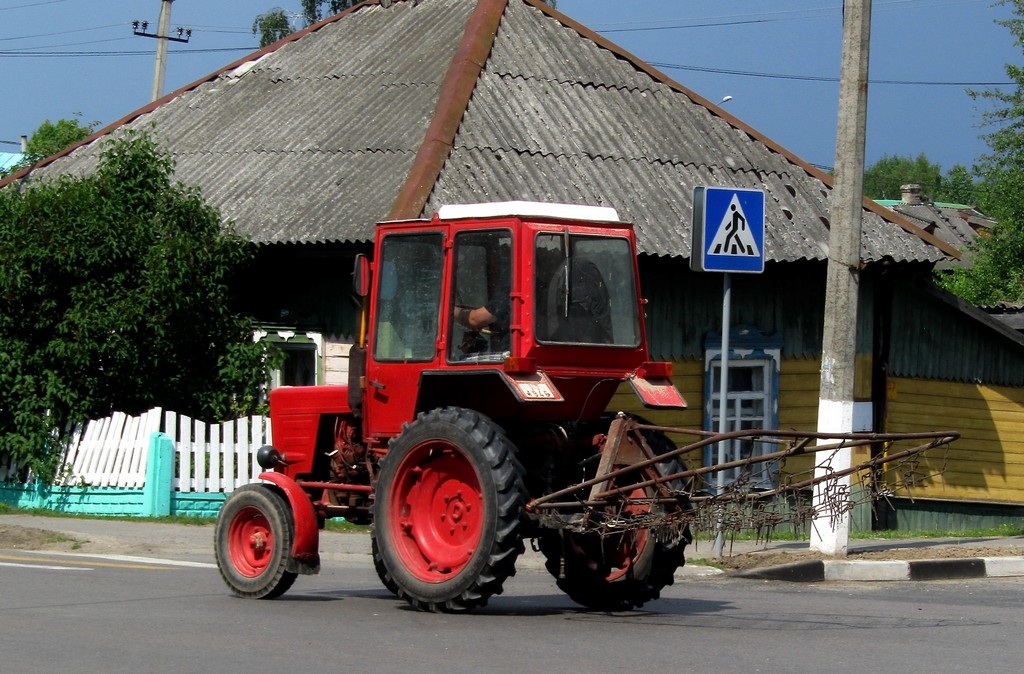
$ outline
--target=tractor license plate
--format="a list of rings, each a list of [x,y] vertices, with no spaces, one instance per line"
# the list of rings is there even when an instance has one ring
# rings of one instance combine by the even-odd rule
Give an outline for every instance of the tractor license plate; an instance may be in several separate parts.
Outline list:
[[[505,374],[520,402],[563,402],[564,398],[547,376],[542,371],[530,374]]]

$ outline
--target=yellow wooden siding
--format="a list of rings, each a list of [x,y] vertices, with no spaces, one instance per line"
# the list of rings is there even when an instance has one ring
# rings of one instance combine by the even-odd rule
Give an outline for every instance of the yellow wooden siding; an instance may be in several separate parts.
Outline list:
[[[819,378],[820,360],[809,358],[783,359],[780,365],[778,424],[779,429],[811,431],[816,429],[820,387]],[[688,402],[688,409],[682,412],[674,410],[653,410],[644,408],[628,384],[622,384],[609,406],[610,410],[623,411],[638,414],[658,424],[700,429],[704,423],[703,397],[705,386],[703,361],[689,360],[673,362],[673,381]],[[807,456],[791,460],[783,469],[784,475],[810,470],[813,466],[813,457]],[[678,444],[690,443],[696,439],[692,436],[671,438]],[[690,457],[690,463],[700,465],[703,456]]]
[[[962,435],[947,451],[932,450],[916,472],[924,475],[942,470],[942,475],[929,478],[909,493],[915,497],[1024,503],[1024,390],[1014,388],[906,378],[891,378],[889,382],[886,430],[893,432],[956,430]]]
[[[609,404],[608,409],[612,411],[622,411],[639,415],[655,424],[687,428],[701,429],[703,422],[703,362],[694,360],[674,362],[672,380],[688,404],[687,410],[657,410],[644,407],[636,394],[628,383],[622,384]],[[671,434],[670,439],[678,446],[695,442],[697,436],[687,435]],[[692,468],[700,465],[701,456],[687,458],[687,465]]]
[[[817,418],[820,390],[820,360],[811,358],[783,359],[780,365],[778,424],[779,429],[799,431],[815,431],[817,427]],[[782,469],[784,476],[813,469],[813,456],[809,455],[790,459]]]

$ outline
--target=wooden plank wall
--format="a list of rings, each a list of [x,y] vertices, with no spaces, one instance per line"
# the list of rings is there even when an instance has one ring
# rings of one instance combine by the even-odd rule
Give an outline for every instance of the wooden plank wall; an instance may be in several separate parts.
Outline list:
[[[817,420],[820,392],[820,360],[816,358],[792,358],[781,361],[779,376],[779,395],[778,428],[797,431],[815,431],[817,427]],[[783,473],[792,473],[806,471],[813,468],[814,457],[809,455],[789,460],[783,468]]]
[[[352,343],[325,337],[324,343],[322,384],[331,385],[348,385],[349,355]]]
[[[1024,504],[1024,391],[1018,388],[896,377],[889,380],[886,430],[892,432],[958,430],[962,437],[950,446],[942,475],[928,479],[908,494],[904,491],[898,494],[926,498],[953,499]],[[917,472],[925,476],[943,469],[943,455],[939,452],[922,464]]]
[[[630,385],[626,383],[622,384],[608,406],[609,411],[622,411],[638,415],[656,424],[670,426],[701,429],[703,421],[703,362],[696,360],[674,361],[672,381],[683,395],[688,404],[687,410],[657,410],[644,407]],[[669,438],[678,446],[694,442],[697,438],[693,436],[685,436],[673,434]],[[698,451],[698,456],[688,458],[689,467],[699,467],[701,458]]]
[[[779,392],[778,427],[784,429],[816,431],[820,386],[819,382],[820,360],[811,358],[784,359],[780,365],[779,380]],[[624,384],[610,403],[609,410],[620,410],[640,415],[658,424],[703,429],[704,407],[704,362],[700,360],[686,360],[673,362],[674,375],[672,379],[688,403],[688,409],[682,412],[671,410],[652,410],[644,408],[628,384]],[[805,471],[813,467],[811,456],[795,459],[785,468],[785,472]],[[695,441],[692,436],[672,438],[677,444]],[[696,456],[692,458],[699,466],[702,456]]]

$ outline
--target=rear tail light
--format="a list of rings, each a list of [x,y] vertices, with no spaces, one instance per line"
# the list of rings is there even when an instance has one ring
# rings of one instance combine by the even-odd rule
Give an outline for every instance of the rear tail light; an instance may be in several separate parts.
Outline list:
[[[644,362],[637,370],[637,376],[641,378],[670,378],[673,373],[673,366],[671,362],[663,361],[657,362]]]
[[[537,365],[535,359],[527,357],[521,357],[509,356],[504,361],[504,371],[509,374],[534,374],[537,370]]]

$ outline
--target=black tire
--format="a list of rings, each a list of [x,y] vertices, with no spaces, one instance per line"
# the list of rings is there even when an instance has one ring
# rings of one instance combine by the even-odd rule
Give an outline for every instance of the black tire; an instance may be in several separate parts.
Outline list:
[[[399,596],[399,588],[392,578],[390,573],[384,565],[382,557],[380,554],[377,538],[375,535],[375,527],[371,529],[371,552],[374,568],[380,580],[387,590],[397,597]]]
[[[675,571],[685,564],[684,549],[690,539],[688,529],[678,542],[658,542],[648,529],[636,529],[623,532],[601,534],[596,532],[579,533],[568,530],[545,531],[540,537],[539,546],[545,558],[547,570],[555,577],[557,586],[577,603],[592,610],[605,611],[621,611],[639,608],[649,601],[659,598],[662,589],[673,584]],[[655,454],[662,454],[674,448],[674,444],[661,431],[645,430],[643,436]],[[682,471],[682,463],[677,459],[669,459],[655,466],[662,476]],[[669,486],[673,489],[682,489],[674,480]],[[653,495],[653,489],[647,487],[646,494]],[[633,417],[639,422],[648,423],[640,417]]]
[[[215,554],[221,576],[234,594],[246,598],[269,599],[281,596],[292,586],[297,574],[287,570],[288,557],[294,538],[294,524],[288,503],[280,493],[265,484],[249,484],[236,489],[225,502],[218,516],[215,532]]]
[[[522,468],[516,457],[515,448],[499,427],[482,414],[461,408],[443,408],[421,414],[391,441],[388,454],[384,457],[375,490],[374,525],[371,533],[375,567],[385,587],[420,610],[460,612],[485,605],[490,596],[501,593],[504,581],[515,573],[515,560],[524,550],[519,522],[526,499]]]
[[[624,611],[642,607],[647,602],[657,599],[664,588],[673,584],[675,571],[684,564],[684,543],[670,546],[654,541],[646,529],[611,535],[619,540],[632,536],[642,536],[647,538],[631,558],[628,568],[610,565],[603,557],[610,544],[607,537],[602,539],[598,533],[579,533],[564,531],[546,531],[540,538],[540,548],[546,559],[546,568],[556,579],[556,584],[573,601],[589,609],[599,611]],[[636,545],[624,541],[621,545]]]

